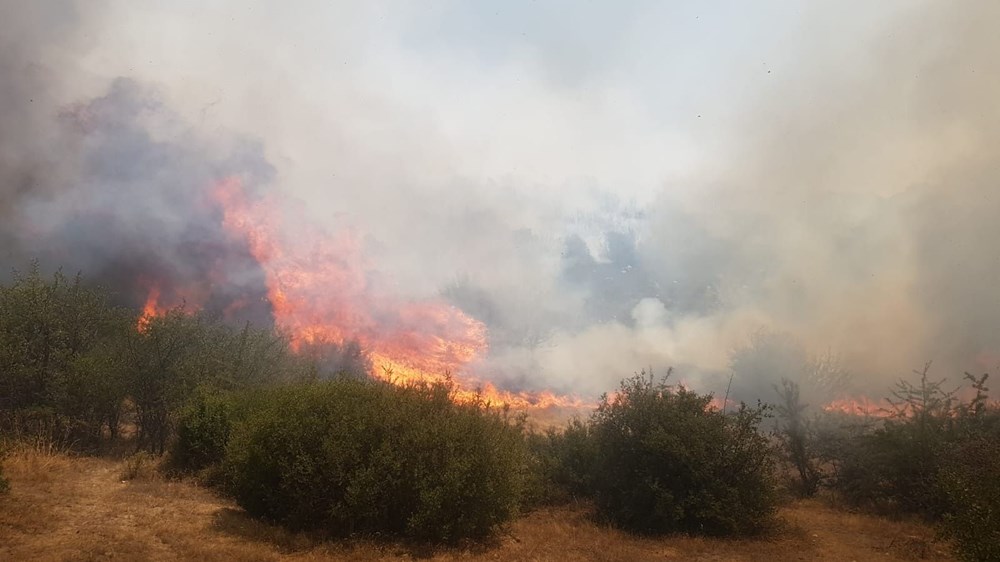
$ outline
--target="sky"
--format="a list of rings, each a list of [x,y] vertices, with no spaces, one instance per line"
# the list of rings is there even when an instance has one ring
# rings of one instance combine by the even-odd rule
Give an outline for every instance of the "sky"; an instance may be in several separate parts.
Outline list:
[[[279,196],[299,222],[358,232],[369,267],[398,294],[415,299],[442,297],[488,326],[491,351],[476,368],[505,386],[596,395],[637,370],[675,368],[684,381],[714,391],[727,381],[733,352],[763,330],[786,335],[810,355],[834,354],[854,374],[858,390],[882,388],[931,360],[942,377],[992,369],[1000,362],[1000,257],[995,155],[1000,44],[991,27],[1000,9],[990,1],[644,2],[525,1],[495,2],[39,1],[0,0],[0,124],[0,236],[11,268],[48,247],[70,267],[121,268],[126,239],[156,247],[162,264],[187,263],[185,235],[219,236],[189,204],[205,179],[227,168],[251,175],[258,189]],[[233,260],[233,278],[252,279],[256,273]],[[745,388],[768,387],[774,377],[764,374]]]

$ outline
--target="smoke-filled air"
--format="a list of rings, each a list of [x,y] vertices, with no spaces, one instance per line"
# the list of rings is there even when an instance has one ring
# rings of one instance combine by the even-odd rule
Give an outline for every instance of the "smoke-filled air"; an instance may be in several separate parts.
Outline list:
[[[1000,159],[1000,36],[996,32],[1000,4],[988,1],[778,2],[418,2],[80,1],[2,2],[0,16],[0,276],[32,266],[84,274],[148,317],[179,307],[282,331],[298,353],[331,353],[330,362],[360,364],[376,377],[400,380],[453,378],[459,389],[522,407],[590,405],[634,371],[666,373],[696,390],[738,400],[769,399],[782,376],[799,380],[809,398],[834,406],[875,395],[929,360],[940,377],[993,370],[1000,362]]]

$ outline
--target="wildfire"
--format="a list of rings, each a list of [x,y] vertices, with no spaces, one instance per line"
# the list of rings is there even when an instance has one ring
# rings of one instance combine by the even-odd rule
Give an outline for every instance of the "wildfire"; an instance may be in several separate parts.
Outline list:
[[[513,392],[500,389],[488,381],[476,381],[467,375],[454,391],[455,398],[461,401],[469,401],[480,399],[496,405],[506,405],[516,410],[539,409],[551,409],[579,410],[592,408],[594,404],[575,397],[556,394],[550,391],[532,392]],[[379,353],[372,353],[371,357],[373,364],[373,374],[376,378],[394,383],[402,383],[415,381],[433,383],[454,382],[447,372],[419,370]]]
[[[176,291],[168,291],[165,297],[159,283],[143,280],[142,284],[147,287],[147,296],[136,324],[137,332],[144,333],[148,330],[152,319],[166,315],[169,311],[184,310],[188,301],[179,297]],[[184,293],[197,297],[199,292],[196,288],[192,288]],[[196,306],[190,310],[195,310],[200,307]]]
[[[371,359],[373,376],[396,383],[445,381],[449,373],[456,374],[454,395],[460,400],[483,399],[495,404],[505,404],[517,409],[581,408],[587,405],[578,399],[549,392],[531,393],[514,393],[498,389],[492,384],[475,380],[468,372],[488,351],[487,331],[485,325],[438,298],[416,301],[401,299],[372,280],[378,277],[364,258],[359,237],[346,228],[332,235],[307,225],[299,225],[295,236],[288,235],[272,201],[249,199],[239,178],[228,178],[215,185],[215,199],[223,209],[223,225],[231,234],[242,238],[265,272],[268,294],[276,324],[290,335],[292,348],[297,350],[307,345],[329,343],[340,345],[352,340],[359,343]]]
[[[851,415],[879,418],[891,417],[893,414],[892,406],[888,401],[884,399],[876,401],[864,396],[858,397],[847,397],[834,400],[823,406],[823,410],[827,412],[838,412]]]
[[[160,297],[160,290],[158,286],[154,285],[149,290],[148,295],[143,307],[142,312],[138,320],[136,328],[139,332],[144,333],[148,328],[150,321],[155,317],[160,315],[164,312],[158,305]]]

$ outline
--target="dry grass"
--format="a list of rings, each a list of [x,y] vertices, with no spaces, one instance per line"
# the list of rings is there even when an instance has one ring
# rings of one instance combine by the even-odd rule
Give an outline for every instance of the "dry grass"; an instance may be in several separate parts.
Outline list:
[[[132,480],[122,481],[122,475],[133,473],[126,460],[72,458],[58,451],[24,447],[11,453],[3,463],[12,487],[10,494],[0,498],[0,560],[306,560],[404,560],[417,558],[432,560],[586,560],[591,561],[658,560],[749,561],[818,560],[843,561],[860,560],[951,560],[944,545],[935,541],[933,531],[915,522],[898,521],[845,512],[818,501],[797,502],[782,510],[783,528],[763,539],[723,540],[688,537],[644,538],[631,536],[593,522],[586,504],[540,510],[518,520],[491,542],[452,549],[428,549],[403,544],[366,541],[329,541],[294,533],[249,518],[235,505],[194,484],[161,479],[144,461]]]

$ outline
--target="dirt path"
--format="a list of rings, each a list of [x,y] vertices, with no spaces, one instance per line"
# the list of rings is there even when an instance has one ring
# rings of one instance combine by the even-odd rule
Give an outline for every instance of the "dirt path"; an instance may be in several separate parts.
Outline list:
[[[547,560],[616,561],[621,560],[784,561],[951,560],[944,545],[934,541],[933,531],[921,525],[847,513],[816,502],[799,502],[781,510],[786,529],[765,540],[725,540],[679,537],[652,539],[634,537],[592,522],[584,505],[535,511],[511,525],[494,543],[468,549],[422,551],[399,545],[318,541],[249,519],[235,505],[191,484],[146,477],[122,483],[122,463],[106,460],[44,455],[23,455],[4,461],[13,488],[10,494],[0,500],[0,560],[76,561],[103,560],[371,560],[420,558],[434,560]]]

